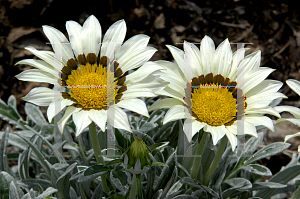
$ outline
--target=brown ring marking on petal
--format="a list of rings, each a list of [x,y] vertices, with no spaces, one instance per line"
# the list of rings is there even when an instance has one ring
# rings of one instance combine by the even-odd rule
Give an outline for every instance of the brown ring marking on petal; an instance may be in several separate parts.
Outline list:
[[[200,82],[198,78],[196,77],[195,76],[192,80],[192,86],[199,86],[200,84]]]
[[[77,59],[80,65],[85,65],[86,63],[86,59],[84,55],[82,54],[80,55],[78,55]]]
[[[61,79],[63,80],[67,80],[68,79],[68,75],[63,73],[61,73]]]
[[[228,78],[226,78],[223,84],[224,85],[228,86],[230,81],[230,79]]]
[[[125,85],[120,88],[119,89],[117,92],[118,94],[123,92],[127,90],[127,86]]]
[[[115,99],[114,104],[118,104],[116,103],[120,102],[120,100],[116,100]]]
[[[123,85],[126,80],[126,76],[124,76],[122,77],[117,80],[117,84],[118,86]]]
[[[117,70],[119,66],[119,63],[116,61],[114,61],[114,66],[116,71]]]
[[[202,75],[198,77],[200,84],[205,84],[205,80],[204,75]]]
[[[223,84],[225,80],[225,78],[221,75],[220,74],[215,76],[214,76],[213,80],[214,84],[219,85],[225,85]]]
[[[72,70],[72,68],[71,70],[68,66],[64,66],[61,71],[63,73],[67,75],[70,75]]]
[[[72,70],[76,70],[78,67],[76,62],[73,58],[67,61],[67,66]]]
[[[206,83],[210,84],[213,83],[213,74],[211,73],[207,74],[205,77]]]
[[[236,118],[224,124],[226,126],[231,126],[234,122],[235,120],[236,122]]]
[[[66,82],[64,81],[66,80],[61,80],[61,86],[67,86]]]
[[[106,56],[102,56],[99,61],[99,64],[103,66],[101,67],[107,67],[108,59]]]
[[[115,70],[115,77],[118,78],[123,74],[123,71],[119,68]]]
[[[115,100],[117,100],[122,99],[120,98],[124,95],[121,93],[117,95],[116,94]]]
[[[86,57],[86,61],[92,65],[93,64],[97,63],[97,55],[93,53],[89,53]]]
[[[78,104],[74,104],[73,106],[77,108],[84,108],[82,105]]]
[[[68,99],[78,104],[78,101],[70,96],[70,94],[66,92],[61,92],[61,94],[64,99]]]

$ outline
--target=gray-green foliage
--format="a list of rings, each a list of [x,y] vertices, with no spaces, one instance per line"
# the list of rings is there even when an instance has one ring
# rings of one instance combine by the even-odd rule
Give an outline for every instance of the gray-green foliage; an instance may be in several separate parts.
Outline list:
[[[18,129],[10,133],[8,129],[0,133],[0,198],[11,198],[32,199],[52,197],[60,199],[69,198],[73,199],[103,198],[128,198],[132,189],[136,189],[142,193],[142,197],[151,199],[192,198],[277,198],[284,197],[290,194],[296,189],[300,172],[299,156],[294,155],[292,161],[278,173],[273,175],[268,168],[258,163],[261,159],[281,153],[291,145],[280,142],[273,143],[259,150],[258,149],[263,139],[263,133],[258,133],[258,138],[252,137],[246,141],[244,153],[240,156],[231,151],[230,144],[225,150],[219,164],[207,186],[203,186],[203,176],[207,171],[215,155],[217,146],[213,146],[210,137],[201,162],[199,175],[193,180],[190,175],[191,169],[194,158],[190,156],[195,150],[198,141],[202,135],[196,134],[190,146],[182,130],[183,120],[176,121],[163,125],[162,120],[166,110],[157,110],[150,113],[150,118],[134,116],[128,113],[130,123],[134,134],[122,130],[114,129],[117,146],[113,149],[107,149],[115,155],[104,158],[106,165],[97,164],[94,155],[87,130],[74,140],[75,125],[71,120],[67,121],[61,143],[54,143],[54,124],[49,124],[37,106],[26,104],[25,109],[27,117],[24,121],[17,111],[15,98],[11,95],[7,104],[0,100],[0,117],[16,127]],[[153,157],[153,162],[145,173],[140,174],[141,187],[132,185],[133,176],[124,163],[124,152],[137,137],[143,138]],[[105,133],[98,131],[99,142],[103,148],[102,154],[107,155]],[[7,154],[7,147],[12,145],[22,150],[21,154]],[[18,160],[17,174],[8,165],[8,160]],[[105,178],[109,191],[105,191],[101,180]],[[269,180],[264,182],[260,176],[272,176]],[[150,98],[146,101],[148,106],[154,100]]]

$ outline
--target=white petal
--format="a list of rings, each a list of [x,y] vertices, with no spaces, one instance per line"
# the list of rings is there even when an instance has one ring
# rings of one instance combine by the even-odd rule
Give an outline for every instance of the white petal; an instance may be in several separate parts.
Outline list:
[[[251,136],[258,137],[257,132],[255,126],[255,125],[245,122],[244,123],[244,134],[251,135]]]
[[[61,73],[60,71],[56,71],[53,67],[53,66],[42,60],[32,59],[26,59],[22,60],[16,63],[15,65],[21,64],[28,65],[32,66],[49,73],[57,77],[58,75],[59,77]]]
[[[292,114],[295,118],[300,119],[300,109],[296,107],[290,106],[277,106],[273,108],[280,113],[283,112],[288,112]]]
[[[300,136],[300,132],[299,132],[297,133],[296,133],[292,135],[286,135],[284,141],[285,144],[289,139]]]
[[[73,106],[69,106],[69,108],[68,106],[63,116],[59,121],[57,124],[58,124],[58,127],[61,132],[62,134],[66,123],[71,115],[80,111],[81,109],[82,108],[77,108]]]
[[[219,45],[215,52],[213,60],[213,64],[211,68],[211,72],[215,75],[218,74],[222,74],[222,76],[227,77],[229,74],[231,67],[230,67],[232,60],[232,52],[230,44],[228,40],[229,39],[226,39]]]
[[[276,123],[277,124],[281,122],[288,121],[300,127],[300,119],[294,118],[281,118],[277,120]]]
[[[22,98],[24,100],[30,102],[39,106],[47,106],[56,99],[56,96],[61,97],[61,93],[57,91],[55,91],[51,89],[43,87],[36,87],[38,88],[33,88],[26,96]]]
[[[92,121],[89,117],[89,111],[86,111],[82,110],[76,113],[73,113],[72,117],[74,122],[76,126],[76,136],[79,136],[82,131],[89,125],[93,122]]]
[[[266,79],[268,80],[264,80],[259,84],[250,90],[246,93],[247,98],[251,97],[255,95],[260,95],[264,96],[270,94],[268,93],[272,93],[276,92],[282,87],[283,83],[279,81],[274,80],[270,80]]]
[[[157,95],[162,95],[177,99],[178,100],[182,101],[184,104],[185,102],[183,98],[184,96],[179,92],[172,89],[168,87],[167,87],[162,90],[160,90],[154,93]]]
[[[74,102],[70,100],[66,99],[62,99],[62,100],[57,102],[57,101],[52,102],[49,106],[47,110],[47,115],[49,123],[51,123],[52,120],[55,115],[56,115],[67,106],[69,106],[73,104]]]
[[[230,72],[228,76],[229,79],[233,81],[237,80],[236,79],[237,71],[237,69],[241,61],[242,60],[244,59],[245,51],[245,49],[243,48],[241,48],[237,50],[233,55],[231,67]]]
[[[153,72],[159,70],[163,70],[163,67],[154,62],[149,61],[145,63],[142,66],[134,72],[126,76],[126,82],[137,82],[142,80],[148,76],[146,75],[150,75]]]
[[[84,54],[83,51],[81,39],[81,35],[82,27],[81,25],[74,21],[70,21],[66,22],[66,27],[69,37],[71,45],[72,48],[76,57],[77,58],[79,54],[80,55]]]
[[[247,109],[252,110],[250,109],[257,108],[262,108],[268,106],[274,99],[283,98],[287,98],[284,94],[277,92],[275,93],[268,93],[268,95],[260,95],[260,94],[246,99],[247,105]]]
[[[194,119],[190,120],[192,119],[186,119],[184,125],[184,130],[189,142],[191,142],[193,136],[200,130],[208,124],[204,123],[198,121]],[[191,125],[188,123],[191,122]]]
[[[107,111],[105,110],[95,110],[91,109],[89,112],[89,118],[98,125],[103,132],[105,132],[106,128],[107,116]]]
[[[192,79],[192,69],[190,64],[189,66],[187,62],[186,64],[184,52],[178,48],[170,45],[166,45],[166,46],[170,51],[174,59],[184,75],[188,82]]]
[[[165,69],[166,69],[166,72],[164,72],[173,78],[178,80],[179,81],[183,82],[184,86],[185,84],[184,79],[184,75],[183,73],[177,64],[170,62],[169,61],[159,60],[160,61],[155,61],[155,63],[159,64],[161,66]]]
[[[262,108],[260,108],[246,109],[246,114],[257,114],[255,113],[262,114],[268,114],[273,115],[279,118],[281,117],[277,110],[269,106],[266,107]]]
[[[204,131],[211,133],[212,137],[213,145],[216,145],[220,139],[222,139],[225,134],[225,132],[226,130],[224,125],[218,126],[215,127],[215,126],[206,125],[204,128]]]
[[[147,47],[134,50],[135,51],[131,51],[131,54],[127,57],[118,62],[119,63],[119,67],[121,68],[123,73],[127,72],[129,70],[134,69],[142,65],[150,59],[157,50],[158,49],[152,48],[154,47],[147,46]]]
[[[127,130],[128,132],[132,132],[132,131],[128,122],[128,118],[125,112],[121,109],[115,105],[114,105],[110,107],[107,112],[108,116],[107,114],[109,124],[110,124],[116,128]]]
[[[268,117],[256,114],[251,114],[253,115],[246,115],[245,117],[245,121],[248,123],[252,124],[256,126],[262,125],[266,127],[272,131],[273,132],[275,131],[274,126],[272,120]]]
[[[122,100],[116,104],[118,106],[122,108],[124,108],[137,113],[144,116],[149,117],[148,111],[146,106],[145,102],[139,99],[128,99],[126,100]]]
[[[299,95],[300,95],[300,82],[294,79],[288,79],[290,80],[286,80],[287,85],[295,92]]]
[[[97,18],[93,15],[87,18],[87,19],[84,23],[81,32],[82,46],[84,54],[87,56],[89,53],[93,53],[97,55],[98,56],[100,49],[101,35],[102,37],[101,27],[99,22]]]
[[[55,57],[53,52],[49,51],[41,51],[37,50],[33,47],[29,46],[30,47],[25,47],[25,49],[29,51],[35,55],[36,56],[43,60],[49,64],[53,66],[58,66],[57,71],[61,71],[62,68],[61,65],[59,65],[55,64]]]
[[[257,134],[256,129],[254,125],[246,122],[247,121],[242,120],[238,120],[236,123],[230,126],[226,126],[226,129],[231,133],[235,135],[250,135],[256,137],[257,137]]]
[[[213,62],[214,54],[215,50],[215,46],[213,41],[210,37],[206,36],[201,40],[200,51],[200,55],[201,59],[202,69],[204,75],[211,73],[211,69]]]
[[[122,44],[121,48],[116,52],[115,56],[118,63],[119,63],[128,58],[133,52],[137,50],[144,49],[147,45],[149,41],[150,37],[146,35],[140,34],[138,35],[136,35],[127,40],[126,42]]]
[[[237,136],[229,131],[225,128],[225,133],[231,145],[232,151],[234,151],[237,145]]]
[[[56,48],[57,46],[61,47],[62,57],[64,63],[67,63],[68,60],[74,58],[73,52],[70,44],[68,40],[65,36],[65,35],[55,28],[50,26],[44,25],[43,28],[43,30],[45,34],[49,40],[51,44],[53,49],[56,53],[57,49]],[[60,45],[57,45],[58,44]]]
[[[192,43],[187,42],[185,41],[184,43],[185,59],[186,64],[190,66],[192,70],[192,77],[197,77],[201,75],[202,75],[203,72],[202,71],[200,55],[200,50]]]
[[[101,48],[100,57],[105,56],[107,56],[108,57],[110,61],[114,60],[114,53],[118,51],[121,46],[122,42],[123,43],[126,33],[126,24],[124,20],[123,19],[116,22],[112,25],[109,28],[105,34],[102,43]]]
[[[149,112],[154,110],[166,108],[170,108],[176,105],[182,105],[184,104],[180,101],[176,99],[172,98],[166,98],[164,99],[163,99],[156,101],[150,106],[148,110]]]
[[[17,78],[20,80],[24,81],[37,82],[44,82],[49,83],[55,85],[59,85],[57,77],[44,71],[37,69],[28,69],[30,70],[26,70],[15,76]]]
[[[244,75],[238,75],[237,80],[237,86],[242,89],[243,89],[243,93],[247,93],[250,90],[256,86],[264,80],[265,80],[267,76],[275,70],[276,69],[266,68],[261,68],[253,70],[252,70],[248,72],[243,76]]]
[[[190,117],[189,113],[187,109],[187,108],[182,105],[174,105],[176,106],[171,107],[166,114],[163,121],[163,124],[165,124],[169,122],[185,118]]]

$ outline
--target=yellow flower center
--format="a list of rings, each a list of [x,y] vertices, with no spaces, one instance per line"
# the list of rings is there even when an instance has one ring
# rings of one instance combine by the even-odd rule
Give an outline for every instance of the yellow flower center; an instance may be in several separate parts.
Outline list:
[[[113,90],[106,86],[107,82],[107,69],[101,65],[87,63],[86,65],[81,65],[81,67],[71,71],[71,73],[66,81],[67,86],[71,91],[70,96],[77,101],[79,105],[80,105],[84,108],[92,108],[101,109],[107,106],[107,87],[113,97],[113,101],[117,94],[116,83],[114,81]]]
[[[220,126],[230,122],[231,121],[236,118],[236,114],[237,110],[236,100],[233,96],[232,92],[229,91],[226,87],[222,87],[215,84],[200,84],[199,88],[193,88],[191,103],[192,101],[192,110],[195,115],[199,121],[206,123],[212,126]]]

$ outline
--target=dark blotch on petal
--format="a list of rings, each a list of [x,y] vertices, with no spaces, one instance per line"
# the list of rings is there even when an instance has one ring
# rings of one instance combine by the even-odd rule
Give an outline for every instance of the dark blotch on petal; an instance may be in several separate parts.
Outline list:
[[[226,78],[223,84],[223,85],[228,86],[228,85],[230,81],[230,79],[228,78]]]
[[[86,57],[87,62],[91,64],[93,64],[97,63],[97,58],[96,54],[92,53],[89,53]]]
[[[78,66],[77,66],[76,62],[73,58],[67,61],[67,66],[72,70],[76,70]]]
[[[67,80],[68,79],[68,75],[63,73],[61,73],[61,79],[63,80]]]
[[[63,80],[61,80],[61,86],[67,86],[66,82]]]
[[[213,80],[214,84],[221,85],[225,85],[223,84],[225,80],[223,76],[219,74],[219,75],[214,76]]]
[[[200,82],[200,84],[205,84],[205,80],[204,75],[199,76],[198,78]]]
[[[124,95],[121,93],[117,95],[116,94],[115,100],[117,100],[122,99],[120,98]]]
[[[119,79],[118,80],[117,85],[119,85],[119,86],[124,84],[125,80],[126,80],[126,76],[124,76]]]
[[[83,55],[78,55],[77,59],[79,63],[79,64],[84,65],[86,64],[86,59],[84,55],[82,54]]]
[[[119,65],[119,63],[115,61],[114,60],[114,64],[115,70],[118,69]]]
[[[125,85],[123,86],[119,89],[117,93],[121,93],[127,90],[127,86]]]
[[[103,66],[103,67],[107,67],[108,59],[106,56],[102,56],[99,61],[99,64]]]
[[[208,73],[205,77],[206,83],[210,84],[213,83],[213,75],[211,72],[209,75]]]
[[[64,66],[61,71],[63,73],[67,75],[70,75],[72,70],[72,68],[71,70],[68,66]]]
[[[123,71],[119,68],[115,70],[115,77],[118,78],[122,75]]]
[[[198,78],[194,77],[192,80],[192,86],[199,86],[200,84],[200,82]]]

